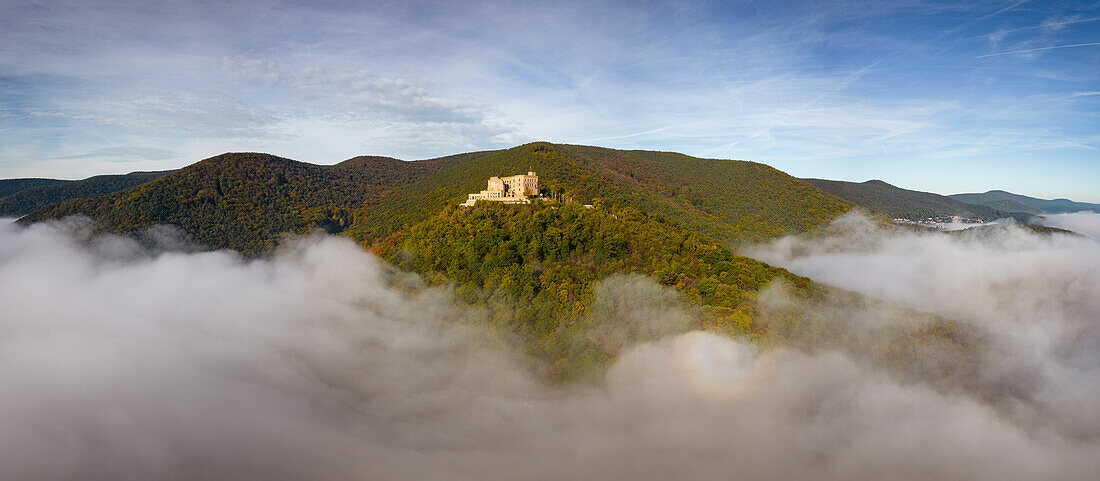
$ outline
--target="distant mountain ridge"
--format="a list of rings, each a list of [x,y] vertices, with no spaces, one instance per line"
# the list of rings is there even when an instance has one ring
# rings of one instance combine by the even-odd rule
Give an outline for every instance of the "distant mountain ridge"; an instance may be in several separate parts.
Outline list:
[[[18,185],[18,181],[31,181],[22,184],[36,184],[18,190],[6,196],[0,198],[0,216],[18,217],[43,208],[51,204],[75,199],[99,196],[123,190],[146,183],[174,171],[141,171],[116,175],[100,175],[74,181],[50,179],[12,179],[0,182],[10,182],[14,185]]]
[[[6,197],[26,189],[43,186],[55,185],[72,181],[58,179],[36,178],[15,178],[11,179],[0,179],[0,198]]]
[[[873,213],[895,218],[917,219],[941,216],[957,216],[974,219],[989,220],[1012,217],[1018,220],[1025,220],[1019,214],[988,206],[968,203],[943,195],[899,188],[880,180],[871,180],[859,183],[853,182],[809,178],[803,180],[826,192],[846,200]]]
[[[1052,200],[1040,199],[999,190],[992,190],[984,193],[966,193],[949,195],[953,199],[972,204],[985,206],[1006,211],[1033,214],[1055,214],[1085,211],[1100,212],[1100,204],[1077,202],[1062,198]]]

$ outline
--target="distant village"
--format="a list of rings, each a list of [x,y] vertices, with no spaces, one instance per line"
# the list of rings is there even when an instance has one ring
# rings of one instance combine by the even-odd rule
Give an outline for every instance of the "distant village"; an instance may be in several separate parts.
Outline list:
[[[919,225],[927,227],[939,228],[941,229],[950,226],[954,226],[962,224],[983,224],[987,221],[980,219],[969,218],[958,216],[934,216],[918,219],[894,218],[893,222],[897,224],[906,225]]]

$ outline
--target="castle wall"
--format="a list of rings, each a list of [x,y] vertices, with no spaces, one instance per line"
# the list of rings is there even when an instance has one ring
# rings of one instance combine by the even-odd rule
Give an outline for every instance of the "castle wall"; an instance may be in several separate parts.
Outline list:
[[[468,194],[467,201],[459,205],[472,206],[478,200],[485,200],[509,203],[529,203],[528,196],[538,196],[538,178],[535,172],[529,172],[525,175],[519,175],[501,178],[493,176],[488,180],[487,189],[477,193]]]
[[[529,172],[525,175],[519,175],[507,177],[502,179],[506,186],[506,192],[513,196],[525,196],[538,195],[538,180],[537,175],[533,172]]]

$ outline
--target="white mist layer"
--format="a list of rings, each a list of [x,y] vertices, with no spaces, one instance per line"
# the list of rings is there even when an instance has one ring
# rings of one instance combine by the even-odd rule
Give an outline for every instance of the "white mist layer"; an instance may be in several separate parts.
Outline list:
[[[1066,229],[1086,236],[1098,241],[1100,241],[1100,213],[1088,211],[1063,214],[1049,214],[1035,217],[1035,220],[1041,225]]]
[[[1038,234],[1010,223],[950,234],[941,233],[885,232],[860,215],[848,214],[832,223],[833,236],[821,238],[788,237],[749,252],[756,258],[825,283],[976,326],[983,332],[985,361],[972,381],[981,387],[986,398],[995,397],[1000,412],[1013,422],[1026,427],[1034,438],[1081,446],[1100,456],[1100,339],[1100,242],[1069,234]]]
[[[1055,283],[1067,293],[1034,306],[1054,309],[1058,319],[1036,318],[1035,330],[1049,333],[1020,363],[1044,362],[1050,377],[1068,376],[1027,403],[1045,407],[1078,402],[1079,419],[1053,407],[1038,421],[1012,419],[972,395],[940,392],[922,383],[902,382],[835,351],[812,355],[777,348],[759,353],[749,345],[695,331],[629,347],[601,385],[550,386],[531,376],[519,356],[488,344],[477,329],[461,325],[464,314],[437,291],[391,289],[383,264],[348,241],[330,238],[304,240],[271,259],[246,262],[228,253],[156,253],[119,238],[90,239],[80,224],[0,227],[0,479],[265,479],[343,480],[348,479],[1091,479],[1100,467],[1094,402],[1064,388],[1074,380],[1085,393],[1095,393],[1096,378],[1082,379],[1097,363],[1080,355],[1097,337],[1076,348],[1058,341],[1088,316],[1095,326],[1096,302],[1073,306],[1096,279],[1060,260],[1058,246],[1043,250],[1031,261],[1028,236],[990,249],[1015,252],[1018,265],[1056,267],[1034,280],[1037,295],[1051,295]],[[874,276],[876,259],[897,263],[914,290],[927,285],[906,276],[929,271],[917,254],[897,259],[874,244],[853,261]],[[645,319],[643,308],[630,309],[630,328],[657,335],[684,322],[662,299]],[[596,289],[604,295],[633,300],[626,292],[660,293],[658,286],[627,277]],[[969,279],[985,287],[1011,278],[1011,266],[983,267]],[[1004,298],[972,299],[993,311]],[[1014,307],[1038,301],[1021,294]],[[947,289],[929,289],[929,297],[946,296]],[[1074,434],[1065,426],[1080,420]]]

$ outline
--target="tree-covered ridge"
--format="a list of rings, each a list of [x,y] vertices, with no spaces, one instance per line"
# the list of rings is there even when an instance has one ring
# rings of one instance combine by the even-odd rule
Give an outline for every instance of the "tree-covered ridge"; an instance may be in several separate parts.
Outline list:
[[[388,158],[356,158],[334,166],[320,166],[259,153],[231,153],[210,158],[138,187],[104,197],[71,201],[34,213],[26,218],[27,222],[76,214],[90,215],[105,230],[124,233],[137,231],[155,224],[171,224],[181,227],[200,245],[215,248],[231,248],[251,256],[270,251],[283,233],[303,234],[318,228],[333,232],[341,231],[352,223],[352,213],[366,202],[383,195],[395,186],[431,172],[433,164],[410,163]]]
[[[758,241],[787,234],[807,231],[823,224],[848,210],[851,206],[843,200],[823,192],[800,180],[767,165],[745,161],[696,158],[676,153],[649,151],[626,151],[587,146],[561,145],[560,149],[568,155],[582,160],[602,174],[628,186],[633,195],[633,202],[718,239]]]
[[[13,178],[11,179],[0,179],[0,199],[29,188],[60,184],[74,181],[57,179],[37,178]]]
[[[361,221],[350,231],[357,239],[369,243],[429,217],[445,207],[463,201],[467,193],[481,191],[490,176],[536,171],[545,194],[590,203],[599,199],[657,214],[683,227],[722,241],[756,241],[811,229],[827,222],[851,208],[846,202],[766,165],[749,162],[703,159],[665,152],[629,151],[538,142],[481,155],[451,164],[434,175],[401,187],[378,203],[369,205],[356,217]]]
[[[1022,220],[1026,220],[1018,215],[982,205],[969,204],[950,197],[931,193],[903,189],[879,180],[872,180],[861,183],[820,179],[802,179],[823,191],[844,199],[873,213],[893,218],[920,219],[938,216],[958,216],[975,219],[990,220],[1012,217]]]
[[[465,200],[467,193],[483,190],[488,177],[537,171],[544,195],[586,203],[600,201],[656,214],[678,226],[722,242],[761,240],[818,227],[848,209],[850,205],[770,167],[749,162],[698,159],[678,154],[567,146],[538,142],[500,151],[476,152],[414,162],[378,157],[357,157],[333,166],[307,164],[264,154],[224,154],[195,164],[143,186],[104,197],[71,202],[41,210],[28,217],[28,222],[82,213],[96,219],[105,230],[127,233],[159,223],[181,226],[201,245],[211,248],[231,248],[252,256],[270,251],[282,233],[303,233],[318,227],[331,232],[342,232],[368,246]]]
[[[589,209],[575,203],[539,202],[529,205],[506,205],[482,202],[471,208],[453,207],[390,238],[377,249],[381,255],[403,269],[419,273],[434,284],[455,283],[457,297],[467,303],[486,307],[490,324],[522,337],[529,352],[546,361],[554,376],[573,376],[616,356],[622,340],[608,340],[592,333],[600,324],[597,290],[609,277],[634,273],[657,281],[649,287],[639,285],[634,288],[647,290],[645,297],[662,296],[658,283],[679,293],[678,300],[701,307],[685,328],[706,328],[733,334],[765,335],[765,327],[753,324],[755,292],[779,276],[802,292],[814,287],[809,280],[734,253],[727,248],[695,232],[678,228],[661,218],[630,207],[605,206]]]
[[[45,207],[50,204],[75,199],[99,196],[116,192],[149,182],[173,171],[150,171],[148,172],[135,172],[119,175],[100,175],[77,181],[53,181],[49,179],[27,179],[34,180],[50,181],[26,188],[0,199],[0,216],[21,216]]]

